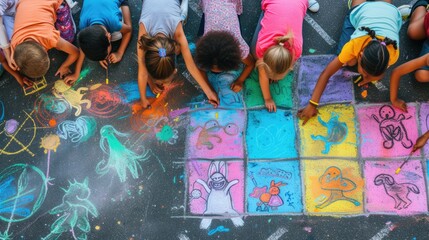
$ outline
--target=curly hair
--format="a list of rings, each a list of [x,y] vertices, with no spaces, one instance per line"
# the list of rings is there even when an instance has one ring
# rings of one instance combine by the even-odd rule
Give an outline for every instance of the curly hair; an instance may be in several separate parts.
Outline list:
[[[19,69],[20,73],[28,77],[33,78],[37,78],[41,77],[46,74],[49,68],[50,64],[50,60],[47,51],[38,43],[34,41],[25,41],[17,45],[14,52],[14,59]]]
[[[223,71],[227,71],[237,69],[241,62],[241,52],[238,40],[230,33],[226,31],[209,31],[202,37],[197,41],[196,48],[195,61],[201,69],[208,70],[215,66],[219,69]]]

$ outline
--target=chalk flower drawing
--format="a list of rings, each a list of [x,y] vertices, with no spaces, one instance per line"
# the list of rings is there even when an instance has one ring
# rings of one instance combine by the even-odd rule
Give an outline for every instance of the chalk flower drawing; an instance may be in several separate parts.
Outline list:
[[[53,92],[54,96],[58,98],[62,98],[66,100],[70,105],[72,107],[76,109],[75,116],[79,116],[81,112],[82,109],[81,104],[86,104],[87,109],[91,107],[91,101],[87,99],[82,99],[85,94],[83,92],[88,90],[89,89],[85,87],[79,88],[76,90],[71,89],[71,87],[66,84],[63,80],[57,80],[54,85]]]
[[[391,175],[387,174],[380,174],[374,178],[374,184],[377,186],[383,185],[386,193],[389,196],[396,202],[394,208],[399,210],[401,209],[405,209],[412,204],[411,200],[408,196],[410,192],[417,194],[421,193],[419,189],[415,184],[409,183],[397,183]]]
[[[311,138],[316,141],[316,140],[323,141],[325,144],[325,149],[321,152],[324,154],[328,154],[332,145],[337,145],[342,143],[346,138],[348,133],[348,129],[346,123],[342,122],[339,121],[339,116],[336,112],[331,112],[331,117],[328,122],[324,122],[321,118],[322,117],[318,116],[318,120],[321,125],[327,128],[327,136],[316,135],[311,135]]]

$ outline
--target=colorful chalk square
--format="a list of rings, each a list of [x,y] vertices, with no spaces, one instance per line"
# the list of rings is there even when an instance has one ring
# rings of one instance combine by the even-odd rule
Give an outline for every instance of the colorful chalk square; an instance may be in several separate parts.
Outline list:
[[[319,215],[330,214],[328,215],[358,214],[363,213],[363,190],[364,184],[360,172],[359,164],[357,161],[343,160],[303,160],[301,163],[303,167],[302,175],[303,174],[305,190],[305,201],[306,211],[312,215]]]
[[[186,164],[186,174],[188,178],[188,197],[189,213],[196,215],[224,215],[226,216],[244,212],[244,171],[243,160],[239,161],[222,161],[188,160]]]
[[[420,136],[429,130],[429,104],[427,103],[421,103],[420,106],[419,116],[420,122],[419,121],[421,132]],[[423,146],[423,151],[425,155],[425,156],[429,156],[429,145],[427,144],[425,144],[424,148]]]
[[[281,80],[276,82],[270,83],[270,92],[273,99],[277,106],[288,108],[293,108],[293,97],[292,90],[294,74],[292,70],[285,78]],[[262,93],[259,80],[258,72],[256,68],[245,81],[244,94],[245,103],[248,108],[260,106],[265,106],[265,102]]]
[[[296,158],[298,155],[296,148],[296,134],[294,120],[295,116],[291,111],[278,109],[276,112],[268,113],[266,109],[260,110],[248,110],[248,120],[246,134],[247,151],[249,159],[268,159],[291,158]]]
[[[397,175],[396,173],[403,161],[365,161],[365,171],[364,171],[366,186],[366,208],[369,213],[395,213],[399,215],[408,215],[422,213],[428,211],[427,206],[427,192],[425,184],[425,177],[423,171],[421,162],[418,160],[409,160],[401,169]]]
[[[319,108],[319,114],[315,117],[312,118],[302,127],[302,121],[299,122],[299,127],[301,139],[300,150],[300,156],[305,157],[357,157],[357,141],[355,121],[355,112],[353,106],[348,104],[335,104],[331,105],[326,105]]]
[[[336,56],[334,55],[314,55],[312,56],[303,56],[300,58],[297,73],[297,84],[299,104],[299,108],[305,107],[308,103],[311,97],[314,88],[321,73],[326,67]],[[344,69],[339,69],[330,79],[320,100],[320,104],[335,103],[348,102],[348,103],[352,102],[354,98],[353,90],[353,83],[351,77],[345,73]]]
[[[249,162],[247,166],[246,186],[247,212],[254,214],[271,214],[294,213],[303,212],[301,184],[299,161],[279,161],[277,162]]]
[[[243,100],[242,91],[237,92],[237,93],[231,90],[231,85],[240,75],[241,71],[227,71],[229,72],[216,73],[208,72],[207,75],[210,83],[212,87],[217,93],[220,100],[220,106],[224,108],[243,108]]]
[[[407,156],[411,152],[413,144],[418,137],[418,130],[416,120],[416,107],[412,104],[408,104],[408,113],[406,113],[394,108],[390,105],[376,104],[378,105],[366,105],[358,106],[358,118],[360,127],[360,145],[361,156],[364,158],[386,158]],[[421,152],[416,152],[413,156],[419,156]]]
[[[208,159],[231,158],[243,158],[243,133],[245,118],[244,111],[240,110],[226,110],[217,109],[213,110],[204,110],[192,112],[190,115],[190,125],[188,129],[186,144],[186,154],[187,158],[203,158]]]

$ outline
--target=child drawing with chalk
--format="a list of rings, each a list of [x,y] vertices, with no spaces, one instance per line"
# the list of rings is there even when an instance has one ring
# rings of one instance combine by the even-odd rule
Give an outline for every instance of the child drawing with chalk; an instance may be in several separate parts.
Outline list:
[[[398,60],[399,54],[399,33],[402,23],[401,15],[397,8],[391,4],[391,0],[376,1],[356,0],[351,1],[351,8],[345,18],[339,43],[337,52],[338,56],[333,59],[323,71],[319,77],[308,104],[305,108],[298,111],[298,117],[303,120],[303,125],[311,118],[318,114],[317,108],[322,95],[330,77],[336,73],[342,66],[357,66],[358,71],[361,75],[362,81],[357,85],[362,86],[370,82],[382,79],[387,68]]]
[[[261,4],[262,11],[260,19],[255,31],[251,45],[252,53],[256,59],[256,65],[258,72],[262,93],[265,102],[265,106],[269,112],[276,111],[276,105],[272,98],[269,87],[270,82],[275,82],[283,79],[293,67],[297,59],[301,56],[303,42],[302,29],[304,17],[306,13],[307,8],[314,12],[318,11],[319,5],[315,0],[311,0],[311,7],[309,8],[309,0],[263,0]]]
[[[240,62],[244,64],[243,70],[236,80],[231,85],[231,89],[235,92],[239,92],[242,88],[245,80],[254,68],[255,63],[254,59],[250,53],[250,48],[243,38],[240,31],[240,25],[238,16],[242,13],[242,0],[201,0],[201,4],[204,14],[202,21],[204,25],[204,35],[197,41],[196,48],[195,60],[199,68],[202,69],[202,73],[206,75],[206,71],[216,72],[215,73],[239,69]]]
[[[146,95],[146,88],[148,84],[151,90],[156,94],[162,92],[165,85],[171,82],[177,72],[176,65],[176,56],[181,53],[188,70],[200,86],[213,106],[217,107],[219,103],[219,99],[216,93],[210,86],[207,80],[198,69],[192,57],[190,49],[184,31],[182,21],[186,20],[187,15],[188,1],[184,0],[180,3],[179,0],[143,0],[141,15],[139,22],[139,30],[137,47],[138,65],[138,83],[141,99],[142,108],[148,108],[150,105]]]
[[[85,57],[93,61],[99,61],[100,65],[106,69],[106,84],[108,84],[108,65],[120,62],[131,39],[132,29],[131,17],[128,0],[85,0],[82,7],[79,26],[80,30],[78,34],[78,41],[80,49],[79,57],[76,64],[75,72],[65,78],[67,84],[72,85],[79,77]],[[118,49],[113,52],[111,42],[120,42]]]

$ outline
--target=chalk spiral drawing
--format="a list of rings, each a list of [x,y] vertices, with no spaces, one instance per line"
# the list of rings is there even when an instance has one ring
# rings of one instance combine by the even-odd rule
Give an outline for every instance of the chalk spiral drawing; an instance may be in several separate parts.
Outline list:
[[[4,154],[7,155],[13,155],[18,154],[25,151],[31,156],[35,156],[35,154],[30,150],[28,148],[33,142],[36,135],[36,124],[34,120],[31,116],[34,111],[29,114],[27,112],[23,111],[27,117],[26,117],[22,123],[19,122],[13,119],[8,120],[0,124],[0,128],[3,124],[5,125],[4,129],[0,132],[0,136],[4,135],[5,139],[9,139],[4,146],[0,146],[0,155]]]
[[[65,140],[69,139],[72,143],[81,143],[85,142],[94,135],[96,130],[97,126],[96,120],[92,117],[88,116],[80,116],[74,121],[68,120],[61,122],[58,126],[57,134],[60,138]]]
[[[55,120],[56,122],[60,122],[66,119],[70,114],[72,110],[70,105],[65,99],[61,98],[57,98],[51,95],[47,94],[41,94],[36,100],[34,105],[35,117],[40,124],[44,125],[48,125],[50,121]]]
[[[415,194],[419,194],[420,192],[419,188],[415,184],[409,183],[397,183],[391,175],[387,174],[380,174],[374,178],[374,184],[377,186],[383,185],[386,193],[389,196],[394,200],[395,204],[394,208],[400,210],[405,209],[412,204],[412,200],[408,196],[410,192]]]
[[[317,135],[311,135],[311,138],[316,141],[320,141],[324,142],[325,146],[325,149],[321,151],[324,154],[328,154],[332,145],[337,145],[342,143],[346,138],[348,133],[348,129],[346,123],[342,122],[339,121],[339,116],[336,112],[331,112],[331,117],[328,122],[324,122],[321,118],[322,117],[318,116],[318,120],[319,122],[322,126],[327,128],[327,136]]]
[[[57,80],[54,85],[53,91],[52,91],[55,97],[59,98],[63,98],[65,100],[69,103],[71,107],[76,109],[75,116],[79,116],[82,110],[82,104],[86,104],[86,109],[90,108],[91,106],[91,101],[87,99],[83,99],[83,97],[88,89],[87,87],[83,87],[79,88],[76,90],[74,90],[62,80]]]

